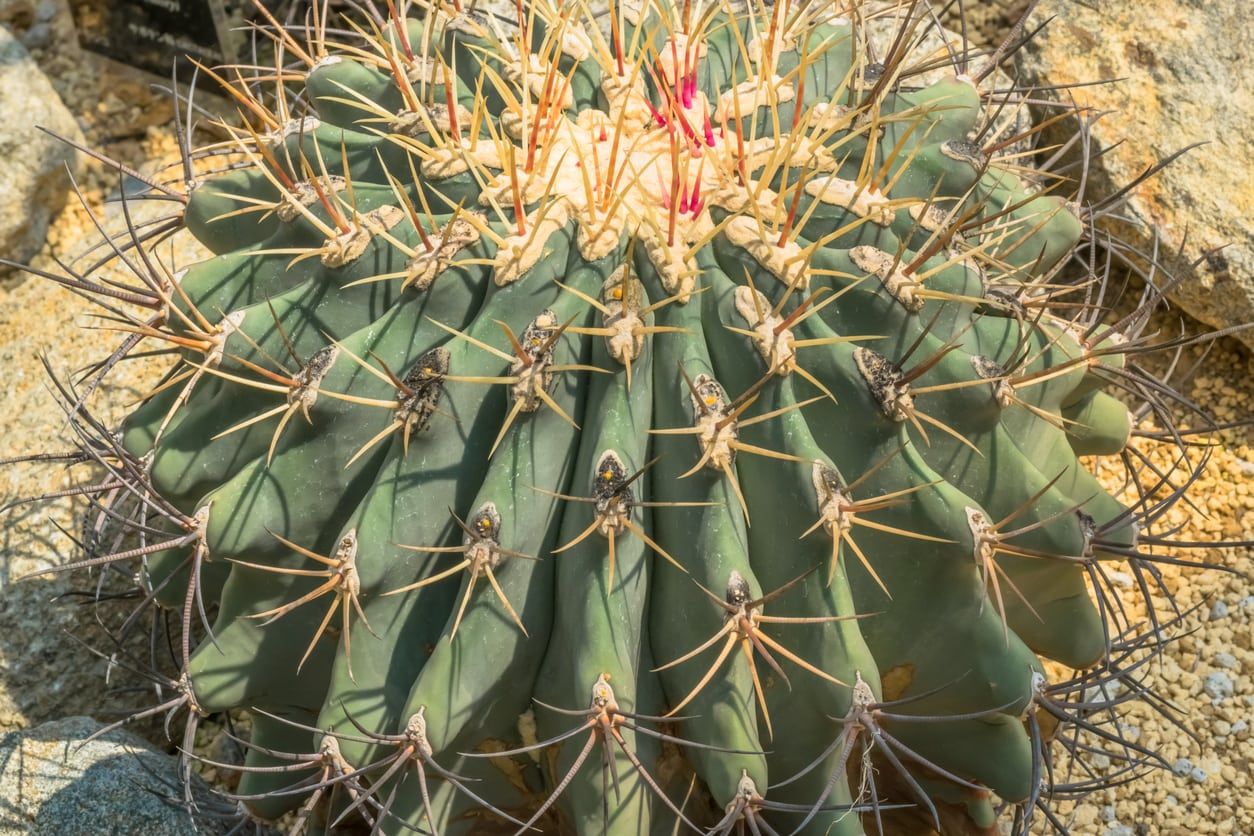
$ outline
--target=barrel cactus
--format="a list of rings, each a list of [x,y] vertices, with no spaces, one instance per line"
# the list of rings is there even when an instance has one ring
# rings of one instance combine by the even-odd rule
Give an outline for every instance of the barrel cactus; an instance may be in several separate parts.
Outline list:
[[[1079,457],[1123,453],[1136,420],[1168,396],[1131,361],[1150,346],[1138,333],[1153,296],[1112,326],[1104,271],[1076,254],[1101,208],[1084,201],[1082,179],[1033,166],[1032,129],[1003,127],[1028,96],[989,81],[1007,50],[977,57],[964,43],[931,52],[917,45],[934,22],[917,3],[895,11],[891,38],[874,43],[875,8],[797,4],[521,2],[507,13],[387,0],[332,19],[320,2],[294,23],[268,18],[256,67],[200,69],[221,84],[236,111],[212,143],[187,152],[181,184],[152,181],[149,195],[179,208],[169,221],[133,226],[111,253],[135,275],[129,285],[82,272],[48,277],[101,300],[126,337],[83,386],[61,386],[80,441],[71,458],[106,472],[80,492],[91,499],[82,559],[56,568],[133,572],[140,602],[119,635],[152,618],[170,631],[172,651],[155,659],[156,713],[183,724],[186,760],[201,718],[235,710],[251,719],[237,797],[250,815],[306,827],[363,822],[380,832],[721,833],[995,832],[1000,817],[1022,831],[1054,818],[1053,804],[1110,778],[1053,774],[1054,753],[1107,753],[1131,775],[1155,756],[1119,736],[1107,683],[1130,683],[1162,626],[1129,624],[1108,591],[1112,565],[1154,584],[1153,521],[1184,492],[1128,458],[1143,499],[1124,505],[1104,490]],[[92,418],[90,392],[122,357],[156,348],[177,356],[164,379],[116,429]],[[216,255],[176,272],[155,242],[185,227]],[[1147,400],[1137,417],[1112,390]]]

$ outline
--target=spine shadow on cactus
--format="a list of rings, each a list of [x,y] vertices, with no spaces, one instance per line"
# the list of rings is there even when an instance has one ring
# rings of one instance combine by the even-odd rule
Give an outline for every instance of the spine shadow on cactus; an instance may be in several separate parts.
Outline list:
[[[184,765],[200,718],[240,710],[252,718],[237,800],[262,820],[295,813],[295,830],[361,818],[378,832],[775,833],[993,832],[1005,814],[1025,834],[1039,817],[1065,833],[1054,805],[1103,781],[1061,784],[1052,773],[1057,751],[1114,758],[1116,781],[1157,757],[1106,724],[1123,699],[1092,697],[1092,685],[1131,680],[1168,639],[1150,598],[1159,579],[1157,547],[1189,547],[1153,530],[1199,472],[1168,418],[1174,395],[1135,362],[1158,346],[1141,334],[1154,293],[1112,330],[1100,326],[1109,280],[1082,257],[1096,215],[1077,180],[1026,165],[1036,129],[1003,126],[1032,96],[988,81],[1011,40],[975,73],[966,41],[928,58],[910,45],[938,23],[911,5],[880,44],[861,3],[848,18],[788,1],[736,11],[723,4],[616,3],[596,14],[583,5],[526,0],[514,16],[392,0],[338,26],[313,2],[304,28],[263,26],[273,68],[203,68],[241,108],[222,141],[191,151],[193,105],[180,121],[183,190],[143,180],[179,214],[108,241],[137,284],[72,273],[45,277],[98,299],[127,338],[82,388],[58,382],[77,442],[64,460],[103,469],[106,477],[82,491],[93,512],[86,558],[47,570],[138,568],[139,604],[114,631],[120,644],[148,618],[170,630],[170,658],[152,653],[159,712],[187,712]],[[117,362],[148,342],[178,361],[117,429],[94,419],[87,401]],[[1181,448],[1182,474],[1157,473],[1131,445],[1151,412]],[[1103,489],[1082,457],[1120,455],[1141,498],[1127,506]],[[155,246],[176,227],[188,229],[215,255],[176,273]],[[1131,624],[1110,592],[1106,566],[1133,571],[1151,624]]]

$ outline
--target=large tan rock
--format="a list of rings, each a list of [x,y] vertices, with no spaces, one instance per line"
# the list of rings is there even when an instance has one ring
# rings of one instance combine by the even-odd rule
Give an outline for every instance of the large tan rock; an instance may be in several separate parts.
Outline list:
[[[1093,126],[1094,154],[1103,151],[1090,173],[1089,201],[1108,196],[1134,179],[1158,159],[1195,142],[1209,143],[1187,153],[1138,189],[1120,213],[1133,222],[1103,221],[1148,253],[1154,228],[1161,236],[1160,261],[1183,281],[1170,294],[1190,314],[1215,327],[1254,322],[1254,112],[1246,51],[1254,41],[1254,15],[1247,0],[1156,0],[1152,3],[1043,0],[1030,25],[1055,18],[1024,51],[1019,61],[1022,82],[1042,86],[1120,78],[1121,82],[1062,91],[1095,111],[1113,111]],[[1254,348],[1253,328],[1239,337]]]
[[[23,263],[41,248],[51,218],[64,205],[66,198],[66,165],[75,166],[77,154],[73,149],[38,129],[43,127],[83,143],[81,130],[59,96],[24,47],[4,26],[0,28],[0,189],[0,257]],[[6,272],[0,267],[0,277]]]

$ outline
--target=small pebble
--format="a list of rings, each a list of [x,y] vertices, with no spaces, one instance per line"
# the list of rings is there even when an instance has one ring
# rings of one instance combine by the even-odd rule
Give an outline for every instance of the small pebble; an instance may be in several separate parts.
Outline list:
[[[1109,822],[1113,822],[1116,817],[1116,813],[1114,805],[1104,805],[1099,812],[1099,818],[1104,821]]]
[[[1203,691],[1215,700],[1231,697],[1234,692],[1234,685],[1228,674],[1222,671],[1218,671],[1208,674],[1203,682]]]
[[[1186,758],[1179,758],[1172,766],[1172,772],[1179,777],[1184,777],[1188,775],[1193,768],[1191,761]]]
[[[1241,719],[1231,723],[1231,732],[1234,734],[1239,734],[1246,731],[1248,728],[1248,721]]]
[[[1113,680],[1102,684],[1089,687],[1083,693],[1083,701],[1087,703],[1097,703],[1113,701],[1124,692],[1125,686],[1120,680]]]
[[[1236,669],[1238,666],[1238,662],[1235,656],[1230,653],[1221,651],[1215,654],[1212,660],[1217,667],[1228,669]]]
[[[1104,832],[1104,836],[1136,836],[1135,830],[1130,826],[1115,822],[1108,826]]]
[[[1210,621],[1219,620],[1225,618],[1229,615],[1229,609],[1227,604],[1221,600],[1217,600],[1213,604],[1210,611]]]
[[[1131,589],[1133,585],[1133,577],[1125,572],[1116,570],[1108,572],[1108,577],[1114,586],[1125,589]]]
[[[1195,783],[1201,783],[1205,782],[1208,776],[1206,771],[1199,767],[1195,767],[1190,771],[1189,776]]]

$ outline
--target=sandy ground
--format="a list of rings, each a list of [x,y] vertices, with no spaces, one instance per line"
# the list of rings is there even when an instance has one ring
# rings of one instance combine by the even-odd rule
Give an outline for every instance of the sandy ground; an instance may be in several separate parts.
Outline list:
[[[1173,703],[1198,744],[1142,704],[1131,703],[1120,720],[1142,745],[1158,750],[1176,770],[1155,770],[1138,782],[1103,791],[1064,812],[1076,833],[1124,834],[1254,833],[1254,739],[1248,725],[1254,714],[1254,598],[1249,581],[1254,565],[1250,550],[1195,551],[1188,556],[1229,566],[1245,576],[1166,567],[1165,582],[1181,610],[1190,610],[1178,632],[1183,636],[1147,669],[1149,686]],[[76,525],[65,499],[12,509],[0,516],[0,731],[78,713],[107,717],[117,708],[144,704],[148,695],[134,691],[143,681],[116,670],[110,683],[119,693],[106,693],[104,663],[66,634],[96,645],[103,639],[91,609],[75,598],[53,599],[88,583],[80,576],[12,583],[25,572],[75,558],[76,549],[69,535]],[[114,338],[89,329],[91,304],[41,280],[0,284],[0,368],[5,369],[0,414],[0,457],[64,448],[67,437],[59,408],[48,390],[40,355],[61,375],[100,357]],[[158,101],[135,104],[143,85],[126,84],[75,59],[55,54],[41,57],[91,140],[130,165],[146,169],[172,156],[173,135],[162,126],[169,109]],[[1254,538],[1254,435],[1244,429],[1222,432],[1211,439],[1206,470],[1192,492],[1196,506],[1179,505],[1163,528],[1179,525],[1178,539]],[[1232,340],[1218,341],[1201,370],[1183,389],[1222,422],[1254,414],[1254,359]],[[35,264],[52,268],[52,258],[73,259],[95,240],[87,211],[72,197]],[[72,483],[64,468],[21,466],[0,470],[0,503],[35,493],[62,490]],[[106,419],[116,419],[155,377],[155,364],[130,363],[96,399]],[[120,212],[102,203],[116,188],[116,177],[94,162],[81,182],[88,206],[115,225]],[[1162,467],[1171,464],[1172,447],[1139,437],[1135,445]],[[1123,487],[1123,468],[1113,460],[1093,462],[1109,488]],[[1194,325],[1176,315],[1162,315],[1155,324],[1169,334]],[[1144,612],[1129,578],[1119,578],[1130,613]],[[198,256],[193,241],[179,240],[175,258],[184,264]],[[1168,613],[1168,601],[1159,594],[1157,608]],[[105,607],[116,613],[125,601]]]

